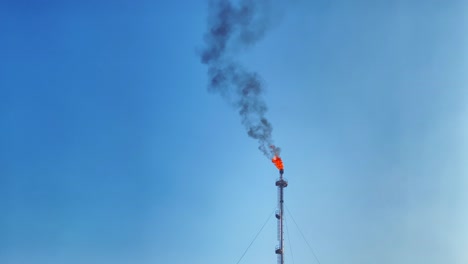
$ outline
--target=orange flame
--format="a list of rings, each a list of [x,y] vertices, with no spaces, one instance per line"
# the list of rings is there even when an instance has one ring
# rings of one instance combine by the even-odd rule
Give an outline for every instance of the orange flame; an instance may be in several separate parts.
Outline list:
[[[272,160],[272,161],[278,169],[279,170],[283,170],[284,168],[283,162],[282,161],[280,157],[276,155],[275,155]]]

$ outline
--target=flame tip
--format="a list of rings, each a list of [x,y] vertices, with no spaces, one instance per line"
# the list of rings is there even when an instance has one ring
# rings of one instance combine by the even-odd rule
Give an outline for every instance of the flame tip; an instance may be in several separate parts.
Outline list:
[[[284,169],[284,166],[281,158],[277,155],[275,155],[272,159],[272,161],[275,165],[280,171]]]

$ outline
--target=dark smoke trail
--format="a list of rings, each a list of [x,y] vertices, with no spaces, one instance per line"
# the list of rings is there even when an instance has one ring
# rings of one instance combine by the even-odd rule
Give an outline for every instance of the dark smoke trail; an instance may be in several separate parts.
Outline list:
[[[273,145],[272,134],[272,126],[265,116],[267,109],[266,104],[262,97],[263,87],[259,76],[254,72],[249,72],[233,60],[230,56],[234,48],[243,49],[253,44],[263,37],[268,27],[268,1],[256,0],[241,0],[237,7],[228,0],[211,1],[210,9],[209,30],[205,35],[206,46],[201,54],[202,63],[208,65],[209,83],[209,91],[218,92],[232,104],[239,112],[243,124],[246,128],[249,136],[257,140],[259,144],[259,149],[270,159],[281,150]]]

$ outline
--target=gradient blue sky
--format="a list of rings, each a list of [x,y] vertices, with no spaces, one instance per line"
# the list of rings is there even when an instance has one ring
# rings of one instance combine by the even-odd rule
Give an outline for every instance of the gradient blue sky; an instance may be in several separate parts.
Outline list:
[[[276,169],[256,148],[256,143],[247,137],[236,113],[217,95],[208,93],[206,70],[197,57],[206,27],[207,1],[21,1],[5,0],[0,2],[0,264],[204,263],[235,263],[276,204]],[[297,1],[282,3],[270,31],[262,41],[238,57],[249,68],[259,72],[267,85],[265,97],[270,109],[268,116],[274,125],[274,139],[282,149],[289,186],[286,190],[286,203],[323,264],[416,264],[468,264],[468,135],[468,18],[468,3],[464,1]],[[272,218],[241,263],[275,263],[276,227]],[[316,263],[291,221],[287,223],[295,263]],[[291,250],[288,245],[286,261],[292,263]]]

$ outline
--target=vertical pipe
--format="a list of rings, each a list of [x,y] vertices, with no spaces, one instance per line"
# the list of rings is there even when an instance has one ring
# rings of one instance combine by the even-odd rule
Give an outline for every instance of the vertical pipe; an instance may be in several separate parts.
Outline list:
[[[284,235],[283,227],[284,205],[284,188],[289,184],[283,178],[283,170],[280,170],[280,176],[279,180],[276,181],[276,186],[278,186],[278,207],[279,211],[277,216],[278,220],[278,234],[279,244],[277,249],[275,253],[279,255],[278,258],[278,264],[284,264],[284,240],[283,233]]]
[[[281,260],[281,264],[284,264],[284,247],[283,228],[283,201],[284,203],[283,196],[283,185],[284,184],[280,185],[280,244],[281,254],[280,256]],[[280,173],[280,181],[283,181],[283,175],[284,174]]]

